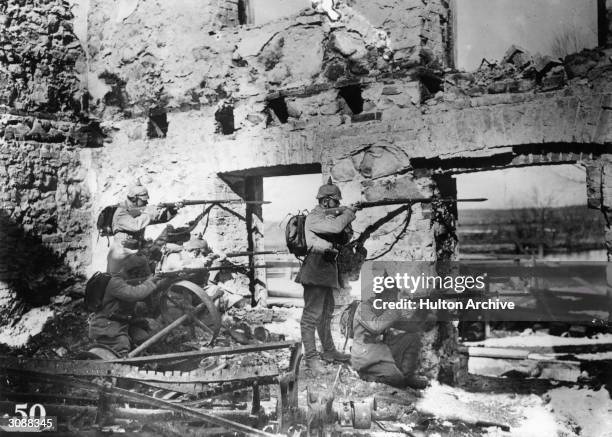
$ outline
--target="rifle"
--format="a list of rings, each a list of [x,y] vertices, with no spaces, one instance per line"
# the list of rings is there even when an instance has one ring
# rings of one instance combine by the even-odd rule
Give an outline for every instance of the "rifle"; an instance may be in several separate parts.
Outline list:
[[[271,254],[275,255],[280,254],[289,254],[289,252],[283,251],[241,251],[237,252],[232,252],[225,254],[226,258],[232,258],[236,257],[247,256],[266,255]]]
[[[489,200],[486,198],[470,198],[462,199],[429,197],[431,198],[406,198],[384,199],[373,201],[359,201],[350,205],[358,210],[380,206],[395,205],[403,205],[407,207],[417,203],[432,203],[437,201],[446,203],[463,202],[483,202]],[[326,214],[340,215],[348,206],[338,206],[340,207],[329,208],[325,209]],[[393,212],[393,217],[389,217],[387,221],[404,211],[407,208],[400,208]]]
[[[257,269],[267,268],[268,266],[264,264],[252,265],[254,266],[246,265],[231,265],[211,267],[199,268],[187,268],[175,271],[165,272],[160,272],[155,274],[158,276],[164,278],[171,278],[178,277],[182,275],[188,275],[192,274],[205,273],[210,271],[229,270],[242,270],[254,268]]]
[[[461,199],[428,197],[430,198],[407,198],[385,199],[374,201],[360,201],[351,205],[358,209],[372,208],[372,207],[392,205],[405,204],[425,203],[442,202],[446,203],[463,202],[483,202],[489,200],[486,198],[469,198]]]
[[[162,278],[180,278],[183,276],[205,273],[212,271],[229,270],[238,270],[259,269],[268,268],[268,266],[264,264],[258,264],[254,265],[228,265],[212,267],[196,268],[187,268],[179,270],[166,272],[159,272],[148,276],[129,278],[125,280],[130,284],[136,284],[149,278],[155,275]]]
[[[184,206],[201,205],[212,204],[210,205],[221,204],[232,204],[237,203],[249,205],[249,204],[256,205],[269,204],[272,202],[268,201],[245,200],[241,199],[213,199],[209,200],[180,200],[176,202],[164,202],[156,204],[159,207],[164,207],[168,208],[175,207],[177,203],[181,203]]]

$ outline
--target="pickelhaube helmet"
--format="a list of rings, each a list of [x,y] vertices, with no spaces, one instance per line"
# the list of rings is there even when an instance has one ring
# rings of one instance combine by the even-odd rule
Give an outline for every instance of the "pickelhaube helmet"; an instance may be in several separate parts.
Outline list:
[[[337,185],[333,184],[331,177],[330,176],[326,184],[322,185],[319,189],[317,193],[316,199],[321,199],[326,197],[330,197],[339,200],[342,198],[340,189]]]
[[[140,182],[137,182],[129,187],[127,197],[131,199],[138,197],[144,197],[148,198],[148,192],[147,188],[140,184]]]

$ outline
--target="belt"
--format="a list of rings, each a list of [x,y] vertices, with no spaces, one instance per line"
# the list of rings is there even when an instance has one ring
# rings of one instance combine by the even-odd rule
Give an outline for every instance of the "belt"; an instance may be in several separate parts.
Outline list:
[[[363,339],[363,343],[365,344],[369,344],[382,343],[383,341],[383,335],[381,334],[379,335],[364,335]]]

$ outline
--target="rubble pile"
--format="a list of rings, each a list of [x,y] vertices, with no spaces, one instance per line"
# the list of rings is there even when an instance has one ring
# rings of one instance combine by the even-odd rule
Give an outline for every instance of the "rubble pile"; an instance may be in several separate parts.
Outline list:
[[[478,70],[471,72],[460,72],[445,74],[444,79],[445,84],[444,99],[451,100],[453,95],[475,97],[487,94],[542,92],[556,90],[582,79],[590,81],[595,81],[606,75],[612,74],[612,51],[608,49],[586,49],[578,53],[568,55],[563,59],[554,59],[550,56],[534,55],[517,46],[510,46],[501,62],[490,62],[484,58]]]

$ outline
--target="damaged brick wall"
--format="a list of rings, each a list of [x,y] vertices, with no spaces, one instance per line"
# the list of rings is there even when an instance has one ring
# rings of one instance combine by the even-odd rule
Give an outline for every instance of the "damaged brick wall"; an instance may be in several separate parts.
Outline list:
[[[73,17],[70,4],[65,1],[10,0],[0,3],[0,239],[0,311],[3,315],[0,326],[13,321],[31,306],[45,304],[67,284],[73,282],[75,272],[82,272],[89,263],[91,222],[90,195],[86,182],[88,153],[80,148],[92,140],[83,119],[87,109],[87,99],[82,75],[85,71],[85,54],[73,31]]]

